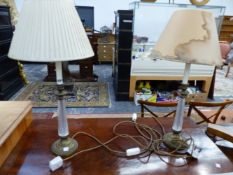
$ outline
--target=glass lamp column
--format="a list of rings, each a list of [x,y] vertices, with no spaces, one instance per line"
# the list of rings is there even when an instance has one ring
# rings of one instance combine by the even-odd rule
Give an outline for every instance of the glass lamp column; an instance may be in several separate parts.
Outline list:
[[[78,145],[77,141],[73,139],[68,137],[69,136],[68,121],[67,123],[66,113],[66,109],[64,99],[64,95],[65,95],[63,82],[62,67],[62,62],[56,62],[56,77],[58,93],[57,95],[58,99],[58,134],[60,138],[61,139],[59,139],[53,143],[51,148],[53,153],[60,156],[66,157],[71,155],[77,150],[78,146]]]
[[[185,66],[184,74],[180,92],[179,95],[179,99],[176,111],[176,114],[173,123],[172,130],[173,132],[166,133],[163,138],[163,141],[166,146],[172,149],[174,149],[183,150],[188,148],[188,144],[186,143],[185,138],[182,137],[181,134],[183,123],[184,113],[185,103],[185,99],[188,94],[187,90],[188,82],[189,75],[190,71],[191,64],[190,63],[186,63]]]

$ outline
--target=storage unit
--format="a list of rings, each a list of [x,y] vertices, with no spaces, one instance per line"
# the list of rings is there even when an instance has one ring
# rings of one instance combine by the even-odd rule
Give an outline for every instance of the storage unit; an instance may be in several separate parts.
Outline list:
[[[233,42],[233,20],[231,21],[230,22],[230,18],[233,18],[233,16],[224,16],[224,18],[220,32],[219,40],[222,41],[228,41],[229,43]]]
[[[9,7],[5,6],[0,6],[0,100],[7,100],[23,86],[23,82],[20,76],[19,72],[19,68],[17,62],[17,61],[8,58],[7,56],[11,41],[13,34],[13,26],[11,25]]]
[[[116,15],[116,37],[115,52],[115,56],[113,70],[113,81],[115,92],[116,101],[117,100],[129,100],[129,82],[130,78],[131,62],[131,53],[132,45],[133,33],[132,29],[133,19],[133,11],[131,10],[118,10],[115,15]]]
[[[113,58],[113,54],[115,46],[115,36],[111,34],[105,34],[105,35],[100,37],[98,40],[98,52],[97,50],[98,55],[98,59],[99,63],[104,62],[112,62]]]

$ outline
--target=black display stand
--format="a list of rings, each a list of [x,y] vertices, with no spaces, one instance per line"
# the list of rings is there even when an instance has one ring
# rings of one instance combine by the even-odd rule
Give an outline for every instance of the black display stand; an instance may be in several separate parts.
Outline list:
[[[5,6],[0,6],[0,100],[6,100],[8,99],[14,94],[22,87],[23,87],[23,82],[20,76],[19,72],[19,68],[17,62],[17,61],[8,58],[7,54],[8,54],[9,49],[13,34],[13,27],[10,20],[10,16],[9,7]]]
[[[113,71],[113,82],[115,93],[116,100],[121,101],[125,101],[129,100],[129,86],[130,82],[131,60],[131,54],[133,35],[132,26],[133,28],[133,11],[131,10],[119,10],[115,13],[116,25],[116,31],[115,35],[116,39],[115,50],[115,55]]]

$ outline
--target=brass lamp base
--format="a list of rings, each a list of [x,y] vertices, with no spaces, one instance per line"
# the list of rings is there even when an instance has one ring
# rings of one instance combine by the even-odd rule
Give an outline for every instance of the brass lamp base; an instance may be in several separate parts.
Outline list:
[[[56,155],[58,155],[62,157],[66,157],[70,156],[75,153],[78,147],[78,145],[77,141],[71,138],[67,137],[68,138],[61,138],[53,143],[51,148],[52,152]]]
[[[166,146],[171,149],[174,150],[179,150],[179,151],[188,149],[189,145],[186,143],[185,138],[184,138],[179,134],[181,133],[168,132],[170,133],[166,133],[163,138],[163,142],[165,145]]]

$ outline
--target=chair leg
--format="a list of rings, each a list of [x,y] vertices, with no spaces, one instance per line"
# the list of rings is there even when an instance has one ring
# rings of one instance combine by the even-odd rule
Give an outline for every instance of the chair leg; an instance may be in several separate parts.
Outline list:
[[[230,71],[231,64],[229,62],[227,69],[227,73],[226,71],[225,77],[228,77],[228,75]]]
[[[191,117],[192,106],[189,106],[188,111],[187,117]]]
[[[144,106],[145,105],[141,104],[141,116],[143,119],[144,115]]]

